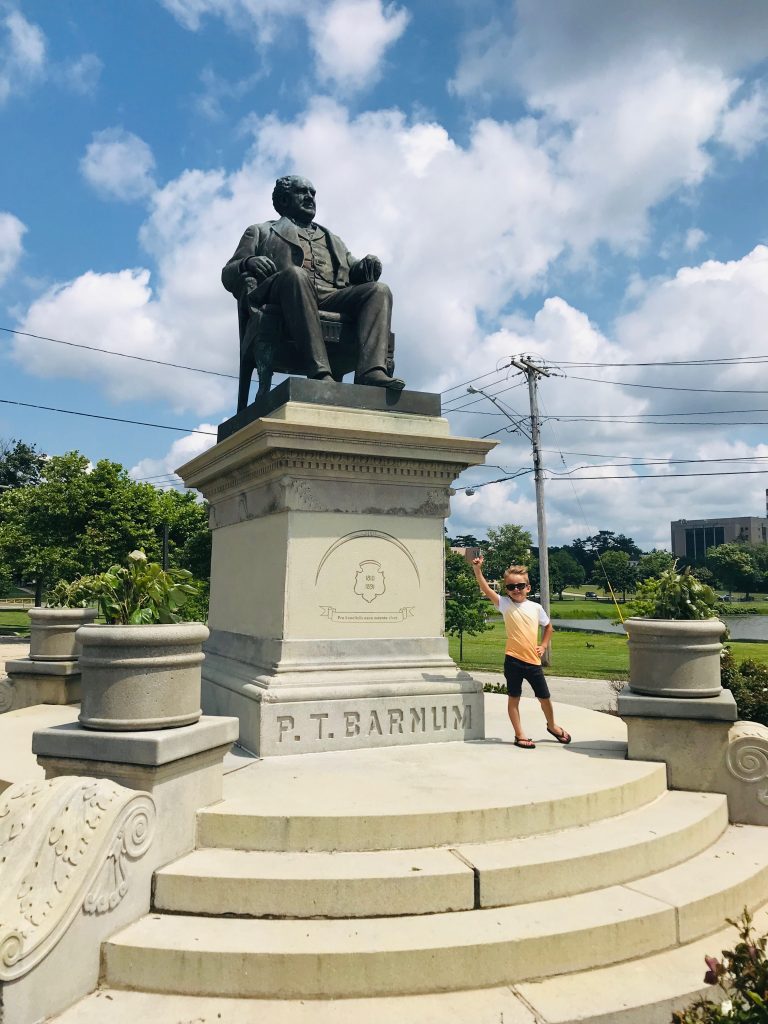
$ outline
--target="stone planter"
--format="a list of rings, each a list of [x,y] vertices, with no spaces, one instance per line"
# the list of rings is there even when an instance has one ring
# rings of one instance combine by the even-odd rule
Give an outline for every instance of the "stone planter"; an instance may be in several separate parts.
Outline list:
[[[80,645],[76,635],[78,628],[95,620],[98,611],[94,608],[56,608],[36,607],[29,609],[30,625],[30,645],[29,658],[35,662],[75,662],[80,656]]]
[[[657,620],[633,617],[624,622],[629,641],[630,678],[629,687],[635,693],[657,697],[690,698],[717,697],[721,693],[720,670],[721,637],[727,628],[719,619],[693,620]]]
[[[203,659],[202,644],[210,632],[202,623],[176,623],[157,625],[85,625],[77,634],[81,644],[82,698],[79,722],[89,729],[127,731],[173,728],[196,723],[200,717],[201,669]]]

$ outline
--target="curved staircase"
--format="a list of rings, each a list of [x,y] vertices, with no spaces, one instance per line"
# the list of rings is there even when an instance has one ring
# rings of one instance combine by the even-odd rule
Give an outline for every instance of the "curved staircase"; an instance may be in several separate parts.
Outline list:
[[[532,753],[511,747],[501,699],[489,698],[489,732],[506,739],[287,757],[249,763],[226,776],[224,802],[198,812],[198,849],[156,873],[152,912],[103,945],[103,988],[58,1018],[61,1024],[97,1024],[107,1011],[113,1024],[142,1017],[154,1024],[186,1022],[308,1024],[366,1020],[366,1024],[465,1022],[469,1024],[570,1024],[577,1021],[659,1024],[703,989],[704,953],[717,953],[733,939],[724,920],[768,901],[768,836],[758,827],[728,825],[725,796],[667,791],[664,765],[625,761],[624,725],[618,719],[570,707],[559,710],[576,739],[569,748],[543,738]],[[760,912],[757,924],[768,928],[768,914]]]

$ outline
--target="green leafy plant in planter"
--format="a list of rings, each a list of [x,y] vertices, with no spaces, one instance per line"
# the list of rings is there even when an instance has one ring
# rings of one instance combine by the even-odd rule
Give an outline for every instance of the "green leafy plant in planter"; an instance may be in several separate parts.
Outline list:
[[[149,562],[143,551],[134,550],[127,557],[125,566],[113,565],[103,573],[87,578],[87,586],[107,624],[136,625],[140,624],[181,622],[180,609],[199,592],[199,585],[188,570],[180,569],[163,570],[159,564]]]
[[[125,566],[115,565],[105,572],[90,578],[91,592],[107,624],[86,625],[79,632],[82,649],[82,701],[79,721],[84,727],[101,730],[142,730],[170,728],[193,724],[200,716],[201,665],[203,661],[202,644],[210,634],[203,623],[182,621],[181,608],[198,593],[199,586],[189,571],[180,569],[163,570],[158,564],[148,562],[143,551],[133,551],[128,555]]]
[[[631,617],[623,623],[629,639],[630,673],[630,691],[654,697],[695,698],[715,697],[721,693],[719,654],[721,650],[720,640],[727,628],[717,617],[717,596],[711,587],[697,579],[688,568],[678,573],[676,561],[672,566],[640,584],[637,595],[630,605]]]
[[[79,656],[79,647],[76,634],[78,629],[96,617],[95,601],[88,577],[81,576],[70,582],[61,580],[47,593],[45,606],[28,609],[30,621],[30,651],[29,656],[32,661],[49,662],[76,662]]]
[[[682,572],[677,572],[677,560],[673,565],[659,574],[639,583],[635,597],[629,605],[631,614],[642,618],[676,620],[698,620],[717,617],[718,596],[711,587],[697,579],[691,572],[690,567],[686,567]]]
[[[47,592],[45,602],[47,608],[83,608],[95,606],[95,598],[92,583],[92,577],[86,576],[79,576],[71,581],[59,580],[57,584]]]
[[[768,959],[766,955],[768,936],[757,936],[753,928],[751,916],[746,908],[738,922],[728,919],[728,923],[739,928],[739,941],[733,949],[722,951],[722,961],[710,956],[704,957],[708,969],[703,979],[706,983],[720,988],[721,996],[716,1000],[700,998],[685,1010],[672,1013],[672,1024],[765,1024],[768,1020]]]

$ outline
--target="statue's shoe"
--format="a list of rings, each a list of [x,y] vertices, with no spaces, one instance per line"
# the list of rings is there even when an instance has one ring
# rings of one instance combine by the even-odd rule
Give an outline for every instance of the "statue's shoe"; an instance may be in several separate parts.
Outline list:
[[[355,380],[355,383],[368,386],[375,386],[387,388],[391,390],[402,390],[405,386],[405,380],[390,376],[380,369],[376,369],[368,372],[358,379]]]

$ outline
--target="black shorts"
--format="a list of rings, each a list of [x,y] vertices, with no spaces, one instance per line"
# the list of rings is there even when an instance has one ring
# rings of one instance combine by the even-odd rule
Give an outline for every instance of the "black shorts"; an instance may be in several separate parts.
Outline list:
[[[507,692],[510,697],[520,697],[522,690],[522,683],[524,679],[528,681],[532,688],[536,697],[540,699],[545,699],[551,696],[543,670],[541,666],[525,662],[506,654],[504,664],[504,674],[507,684]]]

